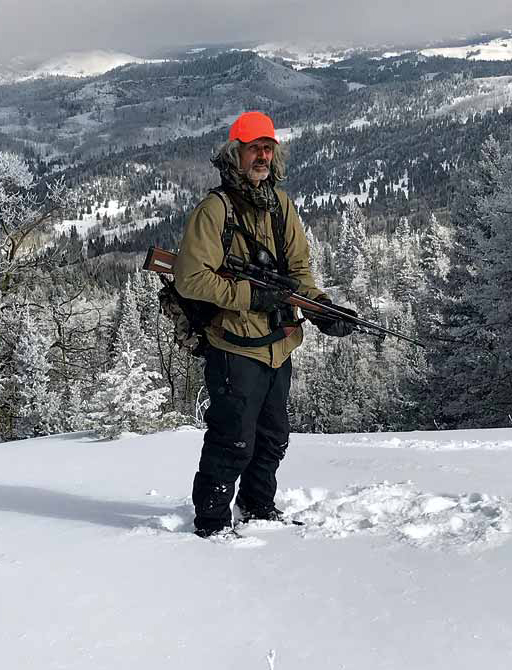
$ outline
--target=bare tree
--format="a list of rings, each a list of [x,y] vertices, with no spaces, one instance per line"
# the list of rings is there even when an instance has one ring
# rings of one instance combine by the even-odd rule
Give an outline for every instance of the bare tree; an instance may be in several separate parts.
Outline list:
[[[13,283],[17,282],[28,270],[45,265],[34,243],[35,233],[39,231],[61,211],[71,205],[71,197],[63,178],[53,181],[36,182],[26,162],[14,153],[0,152],[0,294],[6,294]]]

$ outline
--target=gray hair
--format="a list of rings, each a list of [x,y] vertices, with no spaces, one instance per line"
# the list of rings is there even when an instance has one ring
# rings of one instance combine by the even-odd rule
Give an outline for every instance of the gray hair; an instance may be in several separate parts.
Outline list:
[[[226,141],[219,149],[215,157],[215,161],[220,160],[229,164],[235,168],[239,174],[243,174],[240,167],[240,158],[239,149],[242,144],[240,140]],[[280,144],[275,143],[271,167],[272,174],[276,181],[283,181],[286,177],[285,152]]]

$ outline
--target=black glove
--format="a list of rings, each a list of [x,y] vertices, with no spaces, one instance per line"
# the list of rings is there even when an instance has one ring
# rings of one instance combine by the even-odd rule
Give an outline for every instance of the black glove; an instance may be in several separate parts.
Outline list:
[[[290,294],[290,292],[288,291],[276,289],[265,289],[253,286],[251,289],[251,297],[250,310],[258,312],[272,312],[279,308]]]
[[[308,313],[307,315],[310,321],[325,335],[337,337],[343,337],[349,335],[353,332],[355,324],[347,320],[340,318],[335,320],[323,317],[316,313]],[[316,302],[332,307],[350,316],[357,317],[357,312],[349,308],[342,307],[334,304],[332,302],[327,296],[323,296],[316,299]],[[314,314],[312,319],[310,315]]]

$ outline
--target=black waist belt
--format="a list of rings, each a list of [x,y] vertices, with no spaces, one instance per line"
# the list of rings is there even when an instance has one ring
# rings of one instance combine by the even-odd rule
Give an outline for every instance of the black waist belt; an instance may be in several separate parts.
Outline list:
[[[293,334],[304,320],[304,319],[299,320],[299,321],[281,326],[267,335],[255,338],[240,336],[226,330],[223,331],[222,338],[229,343],[241,347],[259,347],[269,345],[286,338]]]

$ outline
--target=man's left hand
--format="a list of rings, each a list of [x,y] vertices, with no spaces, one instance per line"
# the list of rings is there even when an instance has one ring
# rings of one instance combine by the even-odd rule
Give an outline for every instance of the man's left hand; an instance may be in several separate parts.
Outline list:
[[[351,334],[353,332],[355,324],[343,318],[335,319],[336,320],[321,317],[323,316],[315,314],[314,318],[311,318],[308,313],[309,320],[325,335],[337,337],[344,337]],[[335,304],[327,297],[321,297],[316,301],[327,306],[332,307],[350,316],[357,317],[357,312],[349,308],[339,306]]]

